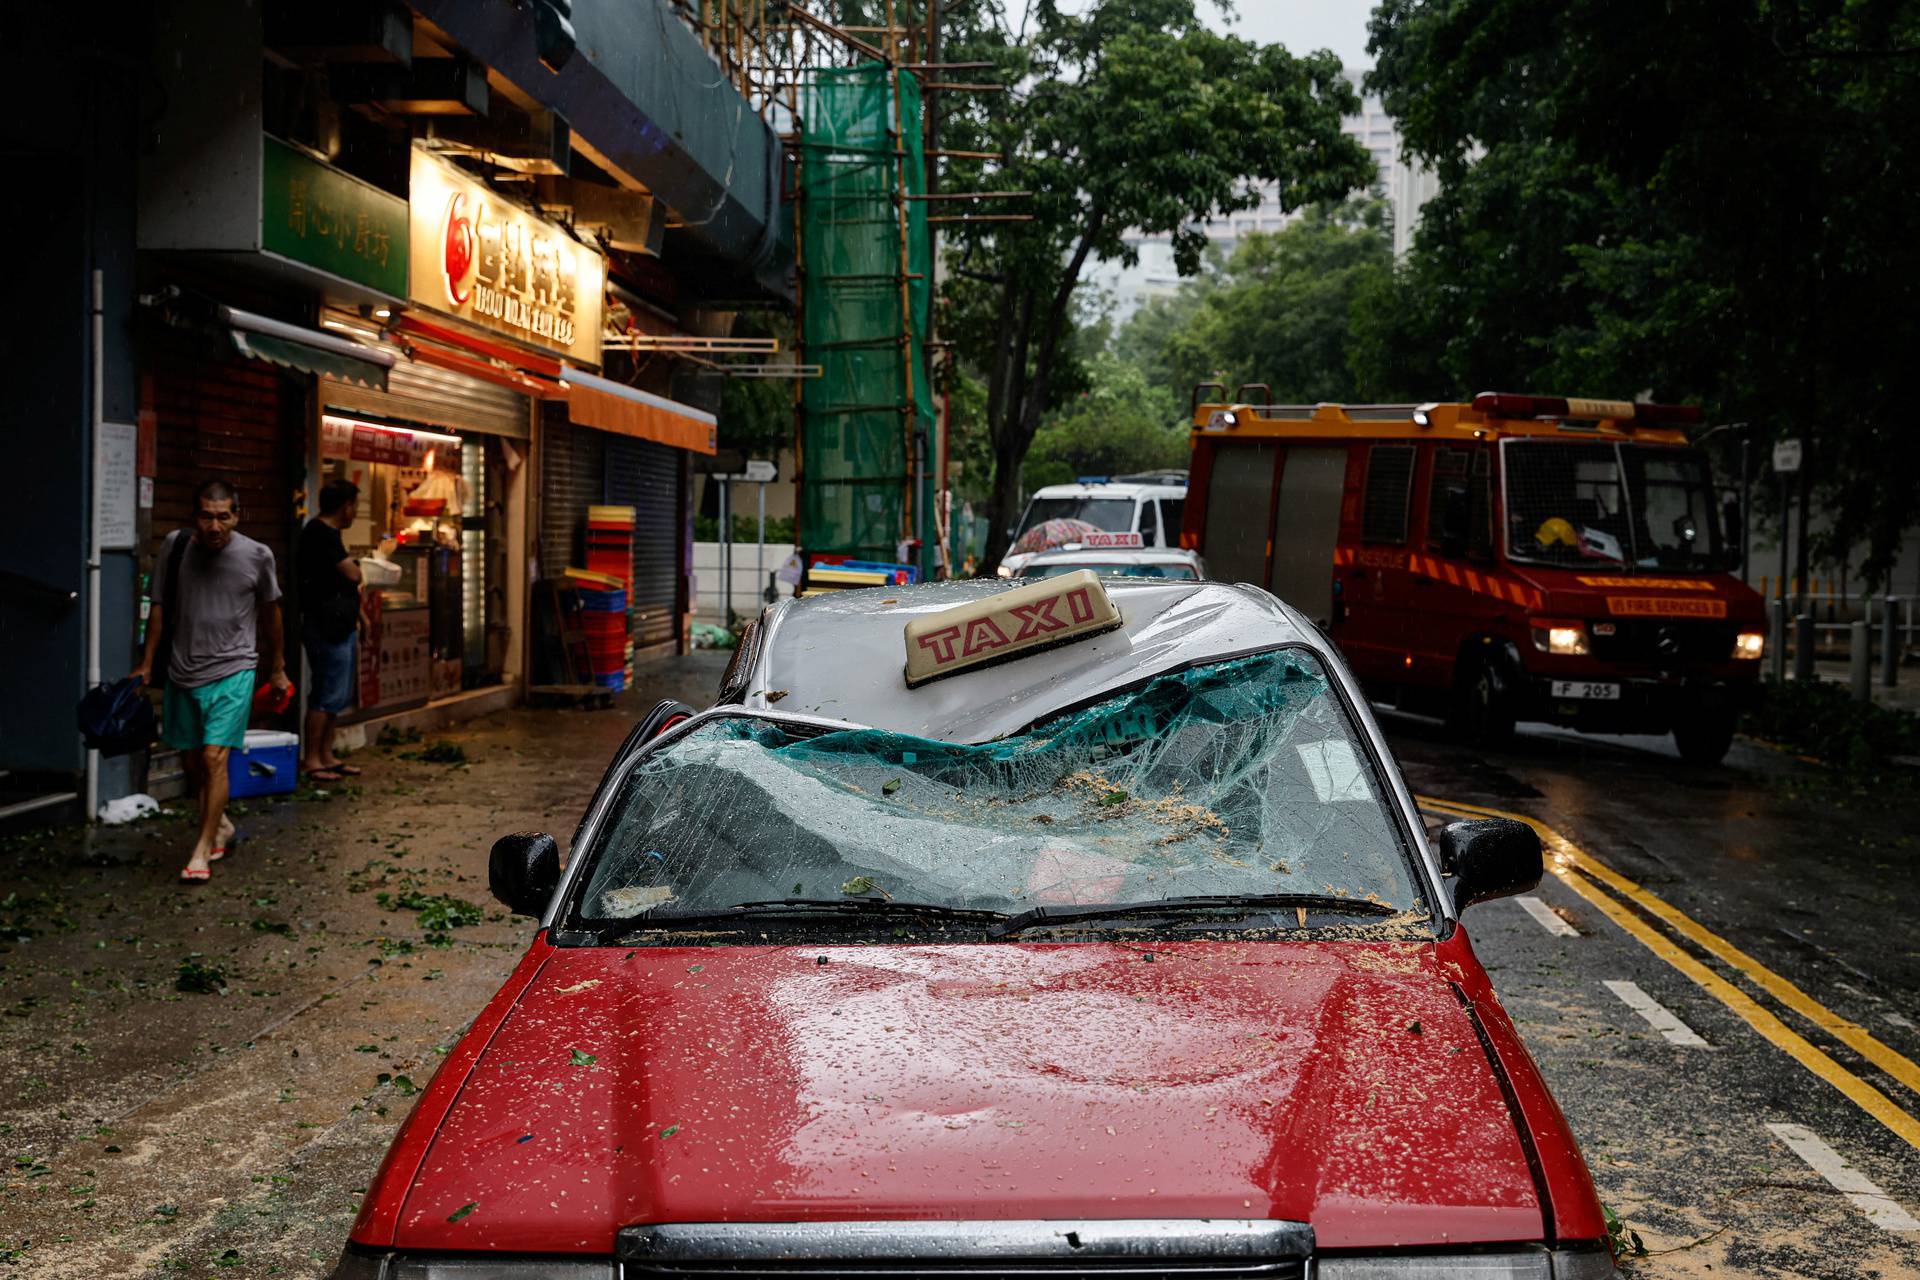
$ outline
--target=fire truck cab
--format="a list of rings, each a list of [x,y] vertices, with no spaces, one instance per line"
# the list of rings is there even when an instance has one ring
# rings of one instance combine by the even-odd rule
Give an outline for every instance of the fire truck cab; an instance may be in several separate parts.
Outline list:
[[[1689,444],[1683,426],[1701,420],[1698,408],[1486,392],[1469,403],[1406,405],[1194,404],[1190,482],[1181,545],[1203,554],[1215,579],[1263,585],[1324,628],[1374,695],[1414,710],[1439,711],[1470,740],[1491,745],[1525,718],[1601,733],[1672,733],[1683,758],[1716,763],[1728,751],[1738,713],[1757,698],[1765,627],[1761,597],[1734,576],[1707,457]]]

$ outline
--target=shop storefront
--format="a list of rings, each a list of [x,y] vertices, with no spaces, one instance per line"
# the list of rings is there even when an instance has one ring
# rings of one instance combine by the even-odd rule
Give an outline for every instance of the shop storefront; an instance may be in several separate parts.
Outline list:
[[[383,390],[325,378],[319,384],[311,492],[335,478],[352,481],[360,490],[358,519],[342,533],[350,553],[360,558],[370,627],[361,651],[356,705],[348,721],[375,717],[520,679],[527,596],[525,556],[517,553],[526,529],[533,398],[510,387],[437,367],[414,357],[396,363]],[[335,319],[344,329],[358,328],[351,320]]]

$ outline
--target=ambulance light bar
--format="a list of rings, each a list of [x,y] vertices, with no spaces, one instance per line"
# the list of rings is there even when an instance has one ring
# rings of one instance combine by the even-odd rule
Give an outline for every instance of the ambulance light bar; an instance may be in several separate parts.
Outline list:
[[[1513,419],[1554,418],[1626,420],[1647,424],[1698,424],[1704,420],[1703,411],[1697,406],[1648,404],[1625,401],[1486,392],[1476,395],[1471,403],[1474,410],[1488,416]]]

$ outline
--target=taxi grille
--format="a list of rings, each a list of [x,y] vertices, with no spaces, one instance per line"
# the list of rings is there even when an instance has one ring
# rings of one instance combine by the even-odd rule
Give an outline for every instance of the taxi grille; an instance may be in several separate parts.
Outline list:
[[[1043,1277],[1047,1280],[1075,1280],[1079,1278],[1120,1277],[1136,1280],[1304,1280],[1306,1263],[1298,1259],[1258,1263],[1177,1263],[1119,1260],[1092,1266],[1048,1262],[984,1261],[970,1265],[954,1262],[863,1264],[796,1261],[786,1265],[676,1262],[657,1264],[624,1262],[622,1273],[624,1280],[639,1280],[643,1277],[727,1277],[736,1280],[778,1280],[785,1277],[844,1277],[850,1280],[883,1280],[887,1277],[948,1277],[978,1280],[982,1277]]]
[[[1304,1280],[1313,1247],[1312,1229],[1304,1223],[1246,1220],[1157,1220],[1091,1221],[947,1221],[664,1224],[627,1228],[619,1236],[623,1280],[647,1277],[763,1277],[822,1276],[877,1280],[884,1277],[1044,1277],[1048,1280],[1121,1276],[1139,1280]]]
[[[1731,657],[1737,628],[1734,624],[1714,621],[1651,619],[1623,619],[1612,622],[1616,629],[1612,636],[1590,629],[1591,656],[1601,660],[1636,663],[1662,668],[1728,661]]]

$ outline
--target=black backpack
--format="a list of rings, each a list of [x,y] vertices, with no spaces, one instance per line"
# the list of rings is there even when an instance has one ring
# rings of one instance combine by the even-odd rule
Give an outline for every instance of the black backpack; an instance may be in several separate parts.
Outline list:
[[[153,741],[157,726],[151,703],[138,680],[128,677],[114,684],[97,685],[82,697],[77,708],[77,726],[88,747],[110,757],[123,755],[146,748]]]

